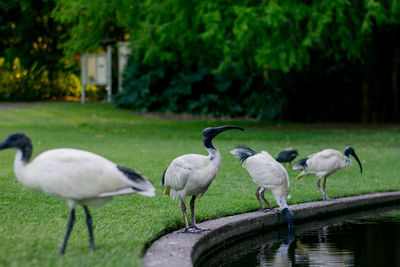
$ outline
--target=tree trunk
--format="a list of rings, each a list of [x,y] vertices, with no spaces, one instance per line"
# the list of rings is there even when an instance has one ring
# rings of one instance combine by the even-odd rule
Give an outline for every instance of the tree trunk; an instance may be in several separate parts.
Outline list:
[[[362,83],[362,91],[361,89],[362,95],[361,93],[362,101],[362,114],[361,116],[362,122],[369,122],[370,118],[370,106],[368,94],[369,88],[369,82],[367,77],[365,77],[367,75],[362,75],[364,76]],[[367,68],[364,68],[364,70],[365,72]]]
[[[391,78],[392,78],[393,100],[393,120],[396,121],[400,121],[399,103],[400,91],[399,79],[400,71],[400,41],[398,37],[399,36],[396,36],[393,51],[393,58],[392,73]]]

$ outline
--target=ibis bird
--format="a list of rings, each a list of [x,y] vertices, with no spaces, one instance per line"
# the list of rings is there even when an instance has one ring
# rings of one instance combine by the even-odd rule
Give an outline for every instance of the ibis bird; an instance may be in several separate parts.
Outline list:
[[[292,148],[287,148],[280,152],[275,160],[283,164],[288,163],[289,163],[289,167],[291,163],[298,155],[298,151]]]
[[[228,126],[213,127],[205,128],[202,133],[202,140],[205,147],[208,152],[208,156],[197,154],[186,154],[175,158],[164,172],[162,178],[161,184],[165,186],[164,194],[169,196],[176,201],[181,200],[181,208],[185,222],[185,227],[182,232],[195,233],[199,233],[208,229],[202,229],[196,226],[194,207],[196,198],[200,198],[207,190],[219,171],[221,166],[221,156],[219,151],[213,146],[212,141],[215,136],[227,130],[235,129],[244,130],[242,127],[228,125]],[[192,196],[190,203],[191,215],[192,216],[191,225],[189,226],[187,217],[185,200],[187,196]]]
[[[245,146],[239,146],[230,152],[242,163],[242,167],[247,170],[255,183],[259,185],[255,194],[263,210],[266,211],[259,194],[261,193],[261,197],[272,211],[272,206],[264,196],[265,189],[268,189],[274,196],[288,223],[288,228],[293,229],[294,216],[288,208],[287,199],[290,188],[290,182],[288,174],[285,168],[272,157],[268,152],[264,151],[257,153],[251,149]]]
[[[74,149],[65,148],[49,150],[38,155],[33,161],[29,162],[32,154],[33,148],[32,143],[29,137],[22,133],[13,133],[0,144],[0,150],[14,147],[17,151],[14,163],[14,171],[19,182],[29,189],[36,191],[40,191],[67,202],[70,208],[70,216],[68,221],[67,228],[62,245],[60,249],[61,255],[65,252],[68,240],[74,224],[75,218],[75,206],[82,205],[86,215],[86,222],[89,232],[90,249],[95,249],[92,222],[92,218],[87,205],[96,206],[101,206],[112,199],[114,196],[132,194],[136,193],[146,196],[154,196],[155,189],[151,182],[139,173],[131,169],[116,164],[98,155],[85,151]]]
[[[344,169],[351,164],[351,160],[349,156],[352,155],[356,159],[358,163],[360,168],[360,172],[362,173],[362,165],[359,159],[354,150],[351,146],[345,148],[344,155],[339,151],[332,149],[326,149],[320,152],[309,155],[307,158],[297,161],[293,166],[293,170],[303,170],[296,178],[297,179],[310,174],[314,174],[318,177],[318,181],[317,186],[319,190],[323,196],[323,200],[329,200],[326,193],[326,183],[328,176],[335,172],[339,170]],[[323,190],[321,189],[320,184],[322,178],[324,178],[323,185]]]

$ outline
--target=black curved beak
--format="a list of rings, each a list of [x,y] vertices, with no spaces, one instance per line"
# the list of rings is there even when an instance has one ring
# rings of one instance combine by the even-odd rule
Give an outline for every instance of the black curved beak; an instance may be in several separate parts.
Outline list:
[[[225,125],[227,126],[214,127],[210,127],[203,130],[203,134],[201,134],[205,137],[213,139],[215,136],[227,130],[236,129],[240,129],[238,130],[244,131],[244,129],[238,126],[230,125]]]
[[[0,150],[8,148],[10,148],[8,141],[8,139],[4,140],[4,141],[0,143]]]
[[[293,231],[294,229],[294,216],[292,212],[287,208],[284,208],[282,211],[285,217],[288,224],[288,229],[289,231]]]
[[[350,153],[356,160],[358,163],[360,167],[360,173],[362,173],[362,165],[358,157],[354,151],[351,153]]]

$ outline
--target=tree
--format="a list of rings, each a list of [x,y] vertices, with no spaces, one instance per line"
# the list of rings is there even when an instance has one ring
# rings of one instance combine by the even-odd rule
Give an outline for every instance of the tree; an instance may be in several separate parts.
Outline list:
[[[61,34],[65,29],[65,25],[55,22],[50,15],[54,5],[54,0],[9,0],[0,2],[0,34],[2,38],[0,42],[0,49],[2,53],[0,56],[0,71],[1,75],[0,84],[0,100],[32,100],[58,98],[71,93],[70,91],[75,89],[77,82],[73,75],[74,67],[73,61],[66,62],[63,58],[63,52],[60,48],[60,45],[63,41]]]
[[[64,46],[65,52],[72,53],[95,47],[101,37],[111,35],[107,30],[111,25],[129,34],[133,50],[131,63],[125,85],[125,91],[115,99],[122,106],[146,110],[163,109],[177,112],[188,111],[203,113],[246,115],[259,117],[304,120],[335,120],[348,118],[345,110],[324,110],[333,104],[326,99],[319,99],[322,110],[310,110],[304,117],[296,117],[291,107],[298,97],[308,91],[311,96],[330,97],[348,107],[354,105],[362,110],[350,120],[398,120],[399,71],[398,60],[399,48],[398,31],[400,23],[400,5],[398,0],[373,1],[327,0],[310,1],[244,0],[231,2],[221,1],[145,0],[133,3],[126,0],[86,3],[80,0],[60,0],[53,15],[60,21],[71,25],[68,34],[69,40]],[[341,73],[348,76],[351,81],[327,87],[339,94],[349,94],[348,98],[335,96],[335,92],[318,93],[318,84],[314,84],[316,79],[326,85],[322,77],[328,78],[333,73]],[[391,75],[390,90],[380,93],[381,83],[382,74],[371,75],[371,71],[379,64],[390,65],[387,69]],[[308,75],[308,84],[299,85],[295,81],[301,80],[301,75]],[[313,105],[313,98],[303,96],[304,105]],[[383,104],[389,107],[385,115],[378,114]],[[392,53],[375,49],[386,46]],[[377,105],[372,105],[377,98],[379,94]]]
[[[69,26],[65,32],[64,36],[66,40],[61,45],[67,58],[83,52],[94,51],[98,50],[101,46],[102,40],[109,39],[117,40],[121,41],[127,38],[126,31],[127,26],[124,22],[125,16],[132,13],[132,1],[121,0],[109,1],[97,1],[67,0],[56,0],[55,8],[52,11],[52,17],[58,22]]]
[[[1,14],[0,19],[0,33],[2,37],[0,44],[2,55],[9,63],[18,57],[23,67],[29,68],[35,64],[42,66],[51,67],[57,69],[63,68],[64,64],[60,59],[63,55],[63,51],[59,47],[61,41],[62,43],[61,34],[65,29],[64,25],[55,22],[50,14],[54,6],[54,0],[42,0],[38,1],[28,0],[10,0],[1,2],[0,9]]]

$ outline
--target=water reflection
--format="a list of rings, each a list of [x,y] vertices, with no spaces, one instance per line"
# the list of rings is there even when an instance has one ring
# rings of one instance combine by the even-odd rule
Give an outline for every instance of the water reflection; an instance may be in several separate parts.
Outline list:
[[[299,238],[295,238],[294,232],[289,232],[287,233],[283,242],[279,244],[279,247],[275,248],[273,243],[269,242],[261,244],[257,258],[257,266],[263,267],[266,266],[280,266],[284,267],[295,266],[354,266],[354,257],[352,252],[338,249],[332,244],[328,242],[328,237],[327,233],[328,227],[322,227],[316,234],[317,242],[313,244],[303,244]]]
[[[314,232],[307,233],[302,236],[308,236],[313,237],[317,239],[310,242],[307,239],[307,242],[303,241],[301,237],[299,237],[296,243],[297,247],[295,251],[295,261],[292,263],[300,263],[305,266],[354,266],[354,255],[351,250],[339,248],[334,243],[330,242],[328,237],[330,236],[329,229],[328,225],[318,229]]]
[[[198,262],[197,266],[400,266],[400,207],[391,207],[388,213],[388,209],[357,213],[321,221],[298,225],[293,232],[285,229],[267,233],[259,233],[227,247],[222,248],[212,256]]]
[[[291,231],[288,231],[283,242],[281,243],[275,254],[272,248],[273,247],[273,243],[265,243],[261,245],[258,256],[257,257],[259,266],[273,266],[291,266],[291,261],[289,255],[289,250],[292,243],[295,238],[295,235],[293,230],[289,230]],[[268,254],[272,254],[273,256],[272,260],[271,262],[267,256]]]

